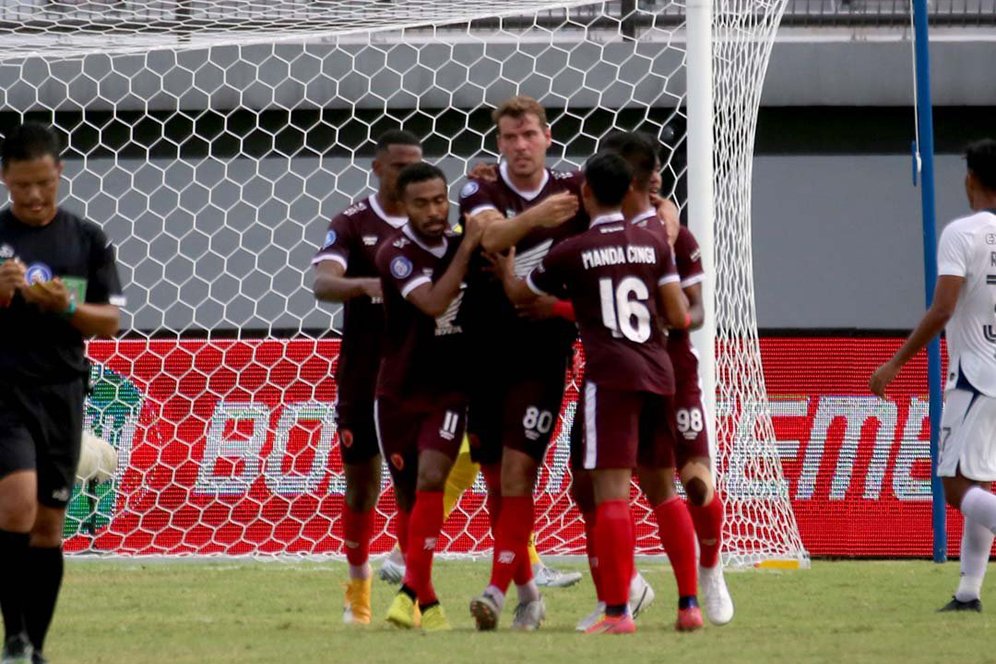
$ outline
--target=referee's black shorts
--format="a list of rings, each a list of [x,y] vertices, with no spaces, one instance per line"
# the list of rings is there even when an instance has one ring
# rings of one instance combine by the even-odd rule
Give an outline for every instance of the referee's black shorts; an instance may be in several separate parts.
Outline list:
[[[65,508],[72,494],[80,452],[86,386],[82,378],[69,382],[46,385],[0,385],[0,478],[19,470],[35,470],[37,474],[37,496],[40,504],[55,508]]]

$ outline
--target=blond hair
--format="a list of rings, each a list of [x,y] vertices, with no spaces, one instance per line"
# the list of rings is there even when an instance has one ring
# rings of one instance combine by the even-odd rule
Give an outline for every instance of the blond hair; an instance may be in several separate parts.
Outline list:
[[[531,114],[537,117],[542,127],[548,126],[545,110],[539,102],[531,97],[524,95],[518,95],[507,100],[497,107],[492,114],[492,119],[496,126],[503,117],[510,117],[514,119],[520,119],[526,115]]]

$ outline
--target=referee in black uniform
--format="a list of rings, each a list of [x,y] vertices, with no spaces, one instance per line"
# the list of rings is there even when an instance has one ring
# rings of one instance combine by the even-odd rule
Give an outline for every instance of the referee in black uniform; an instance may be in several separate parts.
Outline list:
[[[98,226],[58,207],[57,199],[62,170],[58,140],[48,127],[28,122],[9,132],[0,149],[0,176],[9,193],[10,205],[0,211],[0,472],[0,602],[5,630],[3,662],[46,662],[41,650],[53,614],[63,574],[62,535],[67,504],[72,492],[80,449],[88,366],[84,353],[84,338],[114,336],[118,331],[123,298],[112,245]]]

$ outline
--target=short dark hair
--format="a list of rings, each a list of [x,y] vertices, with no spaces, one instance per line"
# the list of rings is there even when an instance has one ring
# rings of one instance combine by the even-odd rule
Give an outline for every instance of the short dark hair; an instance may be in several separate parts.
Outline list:
[[[650,181],[656,166],[657,154],[653,140],[648,136],[638,132],[618,131],[612,133],[601,142],[600,151],[608,151],[616,153],[628,162],[633,172],[633,179],[638,189],[645,192],[649,187]]]
[[[610,151],[602,151],[589,159],[585,166],[585,174],[586,182],[598,203],[605,207],[616,207],[621,204],[631,186],[633,178],[633,170],[629,163],[617,153]]]
[[[399,129],[393,129],[382,133],[378,138],[375,150],[378,154],[385,151],[392,145],[402,145],[413,146],[421,148],[421,143],[417,137],[412,133],[408,131]]]
[[[28,161],[50,155],[58,162],[60,161],[60,148],[59,141],[56,135],[48,126],[34,122],[25,122],[15,128],[7,134],[0,149],[0,163],[4,169],[13,161]]]
[[[441,179],[445,186],[448,183],[446,177],[442,170],[435,166],[426,162],[417,162],[406,166],[399,172],[396,183],[398,199],[403,199],[407,186],[411,184],[419,183],[435,179]]]
[[[966,148],[965,155],[968,170],[975,176],[982,186],[991,191],[996,192],[996,139],[984,139],[972,143]]]

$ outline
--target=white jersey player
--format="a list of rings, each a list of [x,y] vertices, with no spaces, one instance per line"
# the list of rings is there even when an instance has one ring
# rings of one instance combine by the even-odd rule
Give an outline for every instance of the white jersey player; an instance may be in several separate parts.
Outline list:
[[[961,548],[961,578],[956,594],[941,611],[981,611],[980,591],[996,530],[996,498],[989,489],[996,478],[996,140],[989,139],[972,144],[966,151],[967,168],[966,191],[973,214],[951,222],[942,233],[938,249],[938,280],[932,305],[910,337],[890,361],[880,367],[871,377],[870,389],[880,397],[904,364],[944,328],[947,336],[948,367],[937,474],[942,478],[947,502],[965,516]]]

